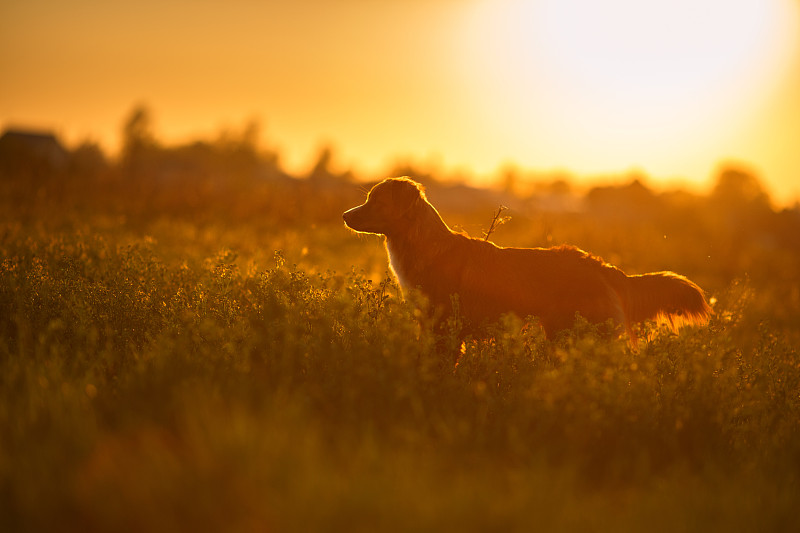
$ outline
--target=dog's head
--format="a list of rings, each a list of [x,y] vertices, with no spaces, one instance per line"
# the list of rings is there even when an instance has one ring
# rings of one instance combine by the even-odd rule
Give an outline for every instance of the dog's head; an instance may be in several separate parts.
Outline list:
[[[386,179],[374,186],[369,193],[366,202],[343,213],[344,222],[351,229],[360,232],[389,235],[407,225],[413,215],[414,208],[426,202],[423,187],[407,177]]]

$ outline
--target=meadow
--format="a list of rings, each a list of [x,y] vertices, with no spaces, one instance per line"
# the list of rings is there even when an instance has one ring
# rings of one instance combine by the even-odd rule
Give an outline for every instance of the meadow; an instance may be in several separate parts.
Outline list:
[[[342,226],[341,212],[363,200],[363,187],[346,180],[142,178],[115,171],[82,171],[46,178],[3,175],[0,212],[0,522],[6,531],[796,531],[800,523],[800,256],[798,210],[779,211],[746,194],[726,198],[724,186],[708,197],[650,195],[647,203],[626,201],[604,210],[602,189],[580,210],[545,210],[523,201],[491,237],[497,244],[527,246],[572,243],[611,260],[630,274],[671,268],[699,282],[715,305],[710,325],[673,332],[646,324],[647,340],[635,352],[624,339],[605,338],[584,322],[555,340],[546,340],[534,322],[509,315],[492,327],[490,337],[461,340],[455,324],[441,331],[426,317],[423,298],[413,293],[404,298],[389,274],[380,239],[353,235]],[[443,212],[444,219],[476,236],[488,226],[496,204]],[[431,183],[432,203],[453,192]]]

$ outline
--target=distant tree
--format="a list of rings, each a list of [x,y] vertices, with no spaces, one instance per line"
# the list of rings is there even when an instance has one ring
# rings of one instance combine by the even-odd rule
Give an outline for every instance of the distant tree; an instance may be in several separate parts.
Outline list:
[[[437,181],[432,170],[426,167],[426,165],[415,162],[409,159],[402,159],[404,160],[399,160],[388,170],[388,176],[397,177],[406,176],[423,183],[427,185]]]
[[[759,179],[750,171],[738,166],[727,166],[720,171],[711,195],[711,199],[720,206],[732,209],[769,207],[770,200]]]
[[[123,128],[124,150],[134,150],[142,146],[155,145],[155,140],[152,129],[152,116],[149,108],[143,105],[137,105],[131,112],[125,122]]]
[[[709,212],[714,215],[715,224],[726,238],[719,243],[725,242],[728,264],[739,265],[743,270],[751,261],[750,246],[754,244],[774,243],[774,236],[776,216],[772,209],[769,197],[756,175],[748,169],[738,165],[729,165],[721,169],[708,200]]]
[[[243,129],[241,142],[243,146],[249,148],[253,153],[257,153],[262,129],[259,119],[254,118],[247,121]]]
[[[562,195],[566,196],[572,193],[572,186],[570,182],[565,178],[558,178],[546,185],[546,190],[552,194],[558,195]]]
[[[507,193],[514,195],[518,194],[521,179],[520,176],[521,173],[519,167],[511,163],[509,163],[504,165],[499,172],[498,183],[498,188]]]
[[[90,141],[85,141],[72,151],[71,150],[69,161],[70,172],[73,176],[95,178],[107,171],[109,167],[107,158],[101,148],[97,143]]]
[[[261,127],[260,122],[256,119],[251,119],[245,123],[241,130],[226,127],[219,131],[215,144],[216,149],[222,152],[237,152],[248,151],[254,153],[258,152],[258,147],[261,131]]]
[[[573,194],[572,178],[568,174],[562,173],[555,173],[548,176],[546,180],[537,181],[534,186],[536,193],[542,195],[548,195],[565,196]]]
[[[596,213],[615,218],[632,218],[637,219],[650,218],[662,208],[662,201],[650,188],[645,185],[639,177],[635,177],[630,183],[622,185],[604,186],[598,186],[591,189],[586,196],[586,202],[590,209]]]
[[[260,122],[256,119],[252,119],[247,121],[235,141],[232,154],[230,154],[231,164],[242,177],[252,177],[256,175],[262,163],[259,156],[259,142],[261,131],[261,127]]]
[[[353,177],[351,172],[347,171],[342,173],[337,173],[332,170],[332,164],[335,159],[334,151],[331,146],[323,146],[319,153],[313,167],[308,175],[308,179],[319,182],[338,183],[352,181]]]
[[[331,146],[325,146],[320,151],[317,157],[317,159],[310,173],[309,178],[313,179],[328,178],[331,174],[330,167],[333,156],[333,152]]]
[[[153,124],[151,112],[145,105],[139,104],[133,109],[124,122],[122,132],[123,141],[122,154],[122,164],[129,175],[138,176],[149,166],[149,162],[157,148],[157,144],[153,132]]]

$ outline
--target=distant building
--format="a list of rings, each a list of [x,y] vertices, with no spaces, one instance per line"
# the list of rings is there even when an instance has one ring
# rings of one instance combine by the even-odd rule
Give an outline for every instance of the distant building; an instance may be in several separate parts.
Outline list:
[[[64,170],[67,166],[69,161],[69,154],[57,138],[52,132],[46,132],[16,129],[8,129],[0,137],[0,170],[8,171],[48,172]]]

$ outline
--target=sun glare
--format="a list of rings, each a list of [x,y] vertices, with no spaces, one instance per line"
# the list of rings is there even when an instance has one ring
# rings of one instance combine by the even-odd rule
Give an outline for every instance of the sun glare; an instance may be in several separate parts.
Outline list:
[[[669,2],[643,2],[636,0],[511,0],[479,4],[467,29],[480,40],[473,43],[474,61],[469,67],[474,78],[480,72],[476,95],[492,109],[486,113],[495,128],[512,130],[507,134],[531,137],[531,124],[546,124],[560,141],[567,139],[576,150],[565,163],[581,165],[575,158],[585,158],[584,166],[607,166],[636,164],[638,158],[663,161],[675,155],[675,142],[702,142],[725,135],[726,130],[746,120],[765,100],[789,67],[797,15],[796,6],[787,0],[673,0]],[[623,149],[631,159],[624,161]]]

